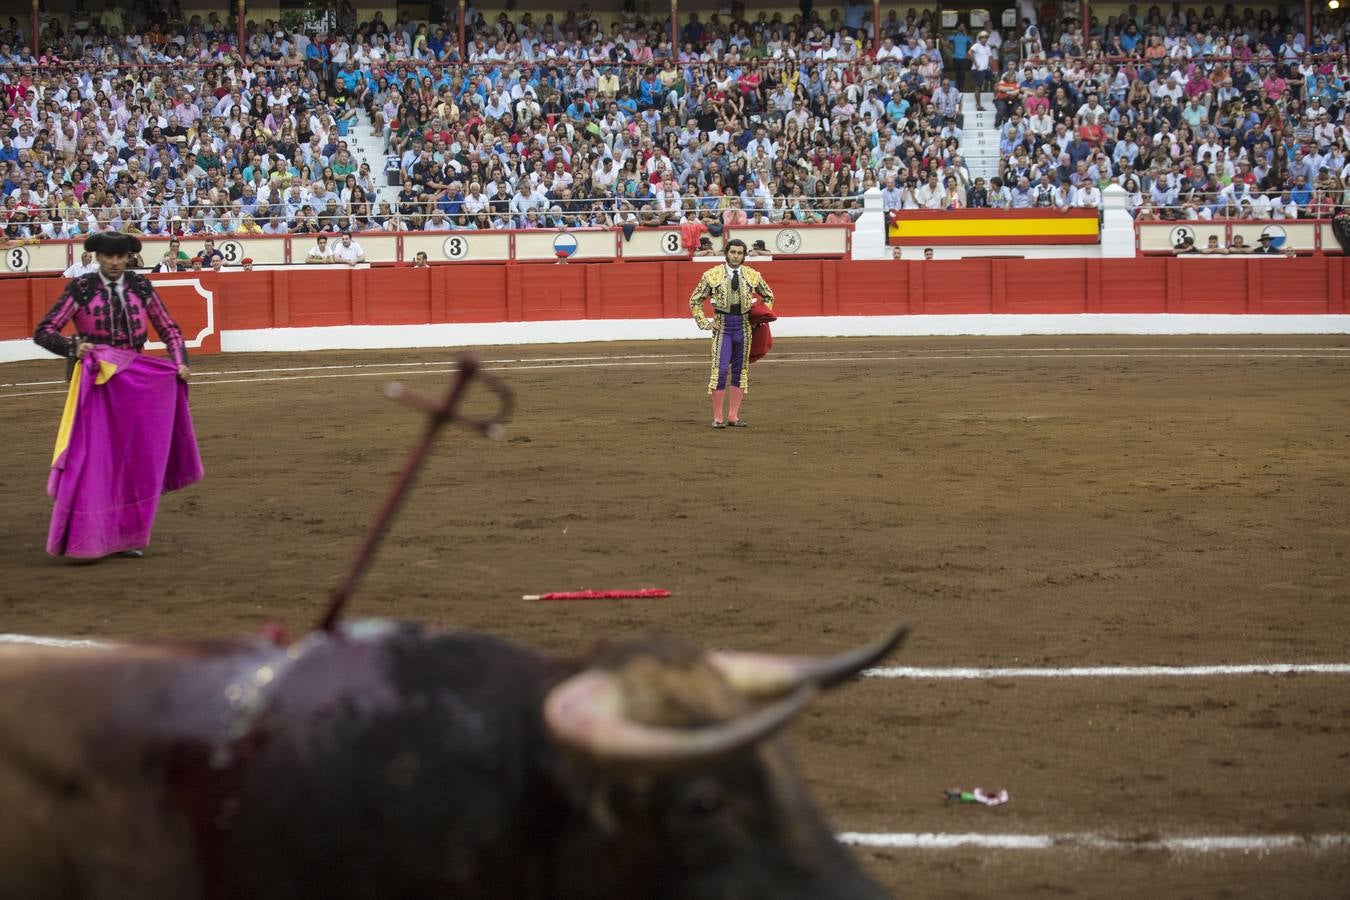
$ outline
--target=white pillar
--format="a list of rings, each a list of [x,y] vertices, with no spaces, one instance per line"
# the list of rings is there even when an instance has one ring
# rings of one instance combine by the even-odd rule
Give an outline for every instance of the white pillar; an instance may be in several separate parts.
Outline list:
[[[1127,193],[1120,185],[1111,184],[1103,192],[1103,217],[1100,241],[1100,249],[1102,258],[1132,258],[1136,256],[1136,244],[1134,219],[1126,209]]]
[[[863,214],[856,220],[852,243],[852,259],[885,259],[890,257],[886,242],[886,222],[883,209],[882,192],[877,186],[865,191],[863,198]]]

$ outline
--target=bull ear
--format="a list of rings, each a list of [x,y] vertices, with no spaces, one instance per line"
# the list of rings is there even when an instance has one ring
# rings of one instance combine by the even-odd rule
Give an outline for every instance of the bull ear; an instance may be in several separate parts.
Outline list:
[[[907,625],[900,625],[886,636],[870,645],[829,658],[791,657],[751,653],[717,652],[709,655],[709,661],[738,692],[749,699],[772,699],[791,693],[805,683],[821,688],[830,688],[878,662],[900,647],[910,633]]]
[[[599,764],[634,768],[649,771],[681,768],[731,754],[767,738],[792,719],[817,693],[815,686],[807,683],[776,703],[726,722],[687,728],[645,725],[626,718],[621,685],[612,672],[591,669],[574,676],[554,687],[544,702],[544,720],[550,732],[561,744]]]

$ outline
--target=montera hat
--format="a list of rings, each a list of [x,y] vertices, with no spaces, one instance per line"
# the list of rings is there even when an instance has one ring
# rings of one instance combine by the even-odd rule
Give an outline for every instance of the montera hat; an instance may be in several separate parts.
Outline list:
[[[84,242],[84,250],[91,252],[115,255],[138,253],[142,250],[141,241],[133,235],[116,232],[100,232],[89,235]]]

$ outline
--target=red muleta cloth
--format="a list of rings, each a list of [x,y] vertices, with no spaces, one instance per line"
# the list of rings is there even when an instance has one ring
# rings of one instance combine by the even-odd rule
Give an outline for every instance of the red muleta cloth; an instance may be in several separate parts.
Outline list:
[[[777,317],[770,308],[761,301],[757,301],[751,309],[750,314],[752,329],[752,341],[749,360],[752,364],[766,355],[772,347],[773,341],[768,323],[775,321]]]

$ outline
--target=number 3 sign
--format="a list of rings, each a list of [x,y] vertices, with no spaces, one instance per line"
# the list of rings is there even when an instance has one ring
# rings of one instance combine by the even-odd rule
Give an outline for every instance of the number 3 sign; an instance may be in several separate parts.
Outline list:
[[[8,271],[13,272],[26,272],[29,267],[31,258],[30,253],[25,247],[19,246],[9,248],[4,251],[5,257],[5,264]]]
[[[445,239],[443,246],[443,251],[446,258],[453,260],[463,259],[468,253],[468,246],[467,241],[462,237],[456,236]]]

